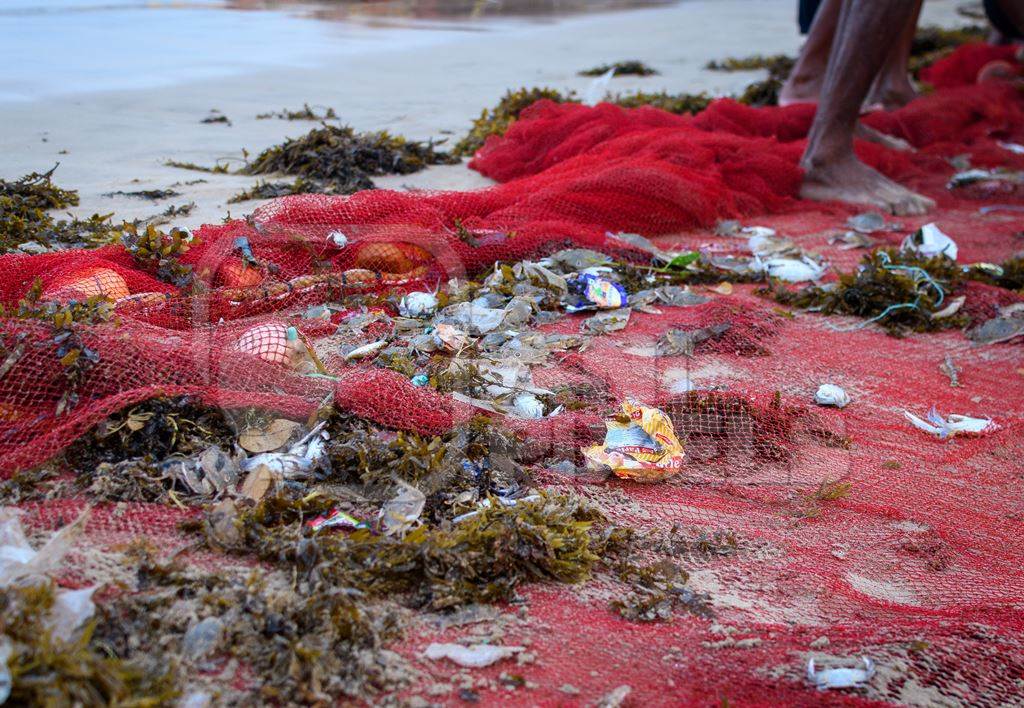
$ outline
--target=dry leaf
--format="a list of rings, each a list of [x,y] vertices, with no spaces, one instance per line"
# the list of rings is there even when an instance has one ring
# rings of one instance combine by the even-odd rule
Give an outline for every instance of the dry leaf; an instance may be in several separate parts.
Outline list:
[[[733,286],[731,282],[724,282],[711,289],[713,291],[719,294],[724,295],[728,295],[732,294],[733,290]]]
[[[239,491],[242,495],[251,499],[256,502],[261,501],[274,486],[275,488],[279,480],[270,469],[264,466],[260,466],[246,477]]]
[[[274,451],[285,445],[295,432],[301,427],[300,423],[284,419],[274,419],[266,429],[262,430],[248,429],[239,436],[239,445],[247,451],[253,453],[261,453]]]

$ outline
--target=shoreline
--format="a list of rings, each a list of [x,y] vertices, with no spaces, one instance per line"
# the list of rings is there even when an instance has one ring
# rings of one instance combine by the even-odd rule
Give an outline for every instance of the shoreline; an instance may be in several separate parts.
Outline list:
[[[584,91],[593,79],[577,76],[575,72],[605,62],[637,58],[660,70],[660,76],[615,78],[610,89],[617,92],[649,91],[735,93],[764,75],[761,71],[726,73],[704,70],[708,60],[753,54],[795,53],[801,44],[791,3],[750,0],[690,0],[671,6],[567,17],[545,24],[511,23],[483,32],[452,33],[444,42],[417,43],[401,49],[389,44],[352,55],[325,54],[312,66],[278,67],[160,87],[79,94],[24,103],[0,103],[0,122],[8,127],[0,136],[0,149],[5,155],[4,180],[47,169],[60,162],[53,181],[62,187],[79,190],[81,205],[70,212],[80,216],[115,212],[114,221],[150,217],[172,206],[196,203],[194,211],[173,223],[190,228],[248,214],[266,200],[227,204],[227,199],[261,180],[251,176],[209,174],[164,166],[166,159],[212,166],[218,158],[243,157],[307,132],[320,124],[312,121],[256,120],[256,114],[311,105],[335,108],[342,122],[360,131],[384,130],[418,140],[462,137],[482,108],[493,106],[508,88],[547,86],[562,90]],[[378,189],[473,189],[491,182],[463,165],[433,167],[416,174],[375,178]],[[922,24],[966,24],[956,13],[954,0],[927,2]],[[171,187],[181,195],[154,202],[104,193]],[[215,108],[232,121],[231,125],[200,123]]]

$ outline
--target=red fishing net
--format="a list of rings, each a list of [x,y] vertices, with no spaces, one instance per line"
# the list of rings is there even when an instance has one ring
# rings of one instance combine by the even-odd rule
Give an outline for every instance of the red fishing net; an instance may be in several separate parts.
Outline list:
[[[683,473],[655,486],[616,481],[591,485],[539,470],[551,488],[572,488],[616,519],[643,528],[679,527],[736,534],[737,552],[696,562],[689,586],[710,596],[714,621],[686,615],[661,624],[632,624],[608,609],[608,589],[537,585],[527,590],[527,608],[504,642],[529,645],[536,663],[514,669],[529,681],[527,688],[484,695],[519,705],[581,704],[628,683],[635,705],[868,703],[877,700],[916,704],[1019,705],[1024,678],[1024,593],[1021,477],[1024,472],[1024,358],[1019,341],[980,347],[957,330],[895,338],[861,320],[789,312],[740,284],[731,289],[695,288],[708,302],[632,314],[627,326],[534,371],[538,387],[586,383],[593,394],[550,420],[507,422],[556,458],[601,440],[604,419],[623,398],[633,397],[668,412],[687,450]],[[769,226],[848,272],[863,254],[830,243],[857,208],[800,201],[798,162],[813,113],[808,107],[754,109],[722,99],[694,119],[646,109],[537,103],[501,138],[490,139],[471,165],[501,184],[471,193],[364,192],[348,197],[305,195],[275,200],[244,220],[202,227],[184,259],[200,284],[184,294],[120,247],[0,258],[0,300],[10,309],[40,280],[45,301],[104,294],[117,302],[115,320],[74,330],[96,361],[68,367],[50,323],[7,317],[0,331],[5,356],[0,377],[0,467],[6,475],[45,462],[111,413],[149,397],[187,394],[226,408],[258,406],[301,420],[331,395],[337,407],[392,428],[438,434],[478,411],[371,362],[344,358],[339,345],[372,343],[381,332],[342,342],[337,331],[345,312],[327,321],[301,317],[308,307],[359,293],[430,289],[450,279],[482,276],[496,263],[543,256],[567,247],[596,249],[639,264],[650,258],[606,234],[631,231],[653,238],[662,249],[701,248],[713,253],[735,248],[736,240],[712,230],[721,218]],[[967,195],[949,191],[950,158],[966,154],[977,164],[1024,168],[1024,158],[999,144],[1024,142],[1024,100],[1012,84],[970,85],[976,54],[1005,57],[1006,51],[965,47],[926,75],[940,90],[890,114],[872,114],[865,122],[911,142],[919,151],[901,154],[872,144],[857,144],[861,156],[879,169],[936,199],[939,210],[873,235],[879,245],[896,245],[926,220],[936,223],[960,245],[959,262],[1002,261],[1024,246],[1019,194]],[[194,512],[134,504],[98,508],[87,535],[98,545],[111,545],[142,533],[184,547],[173,524]],[[820,694],[809,686],[804,672],[810,655],[820,661],[871,656],[878,674],[861,692]],[[941,412],[993,417],[997,431],[941,440],[909,425],[904,409],[923,417],[933,405]],[[658,342],[668,331],[726,326],[685,356],[657,356]],[[975,283],[965,289],[967,312],[984,318],[1019,295]],[[72,516],[77,502],[34,506],[33,526],[47,529]],[[812,396],[823,382],[840,385],[853,401],[843,410],[815,407]],[[421,627],[397,649],[412,658],[430,641],[459,634]],[[309,376],[291,366],[299,344],[315,352],[328,376]],[[814,495],[826,481],[849,483],[848,497],[827,501]],[[547,333],[579,333],[584,314],[540,327]],[[459,684],[464,674],[428,663],[429,681]],[[956,383],[939,369],[949,357],[959,371]],[[498,666],[472,674],[492,678],[508,668]]]

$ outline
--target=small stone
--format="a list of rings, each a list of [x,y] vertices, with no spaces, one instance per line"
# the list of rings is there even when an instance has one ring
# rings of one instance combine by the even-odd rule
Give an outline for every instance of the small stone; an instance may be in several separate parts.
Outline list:
[[[560,691],[568,695],[579,695],[581,690],[571,684],[566,683],[559,687],[559,691]]]

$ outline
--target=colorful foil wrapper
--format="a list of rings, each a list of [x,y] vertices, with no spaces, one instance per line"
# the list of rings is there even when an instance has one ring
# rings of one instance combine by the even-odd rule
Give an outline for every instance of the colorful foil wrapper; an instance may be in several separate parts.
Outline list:
[[[671,419],[663,411],[630,401],[624,401],[621,405],[624,416],[628,421],[617,418],[606,422],[607,431],[604,443],[586,448],[582,451],[589,465],[594,468],[610,467],[617,477],[644,482],[657,482],[681,472],[684,456],[683,447],[676,436]]]
[[[335,509],[325,515],[319,516],[307,522],[307,526],[318,532],[323,529],[337,527],[351,529],[369,528],[368,524],[353,517],[337,509]]]
[[[587,273],[577,273],[568,276],[567,281],[570,301],[566,306],[566,310],[571,313],[599,309],[618,309],[627,306],[627,293],[621,285],[612,281]]]

